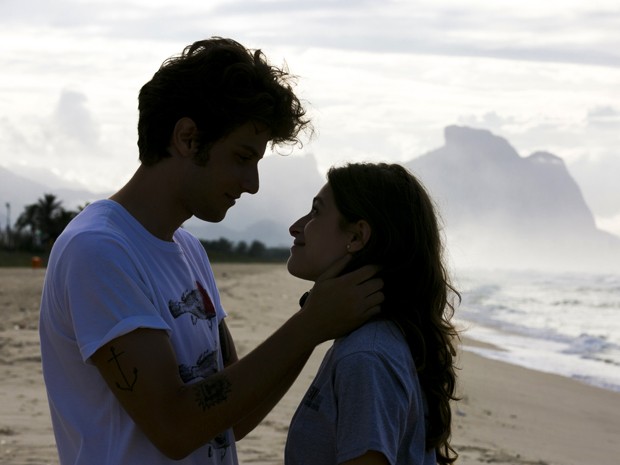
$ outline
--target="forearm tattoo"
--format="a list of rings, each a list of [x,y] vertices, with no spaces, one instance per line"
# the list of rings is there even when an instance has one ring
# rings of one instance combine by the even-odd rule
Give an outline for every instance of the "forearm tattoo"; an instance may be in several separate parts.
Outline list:
[[[198,404],[202,409],[204,411],[216,405],[225,401],[232,389],[231,383],[225,378],[221,378],[214,380],[209,380],[195,385],[195,397]]]

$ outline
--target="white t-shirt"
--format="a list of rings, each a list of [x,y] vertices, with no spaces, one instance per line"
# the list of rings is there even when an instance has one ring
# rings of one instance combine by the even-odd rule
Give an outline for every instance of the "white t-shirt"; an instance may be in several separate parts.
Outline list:
[[[103,344],[139,328],[161,329],[168,333],[178,361],[180,375],[186,383],[195,382],[222,369],[218,325],[225,316],[207,255],[199,241],[181,228],[176,231],[171,243],[153,236],[120,205],[110,200],[101,200],[90,205],[73,220],[56,242],[50,256],[41,303],[40,332],[43,371],[61,464],[115,464],[169,464],[234,465],[237,461],[233,433],[229,430],[181,461],[172,461],[159,452],[128,415],[89,359]],[[126,382],[129,387],[139,374],[125,367]]]

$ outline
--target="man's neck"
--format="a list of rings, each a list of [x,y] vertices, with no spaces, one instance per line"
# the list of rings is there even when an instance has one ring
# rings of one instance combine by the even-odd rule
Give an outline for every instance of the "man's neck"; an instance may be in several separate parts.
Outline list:
[[[174,178],[168,169],[166,161],[162,160],[154,166],[140,166],[127,184],[109,198],[121,205],[154,236],[166,241],[172,241],[173,233],[192,215],[188,212],[184,212],[175,201],[175,195]]]

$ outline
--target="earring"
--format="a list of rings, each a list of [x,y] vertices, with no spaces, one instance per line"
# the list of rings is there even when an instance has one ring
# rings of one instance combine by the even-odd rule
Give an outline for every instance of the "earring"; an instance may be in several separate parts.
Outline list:
[[[347,251],[350,251],[351,247],[351,244],[347,244],[346,249],[347,247]]]

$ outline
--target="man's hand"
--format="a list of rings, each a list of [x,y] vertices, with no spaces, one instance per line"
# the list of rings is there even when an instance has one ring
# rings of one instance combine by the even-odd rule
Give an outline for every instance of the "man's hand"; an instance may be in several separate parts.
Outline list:
[[[377,266],[368,265],[341,276],[337,276],[351,259],[351,255],[347,255],[337,261],[319,277],[300,311],[307,320],[309,331],[313,328],[317,331],[317,336],[323,341],[340,337],[352,331],[380,312],[380,305],[385,298],[382,292],[383,282],[380,278],[373,277],[381,269]]]

